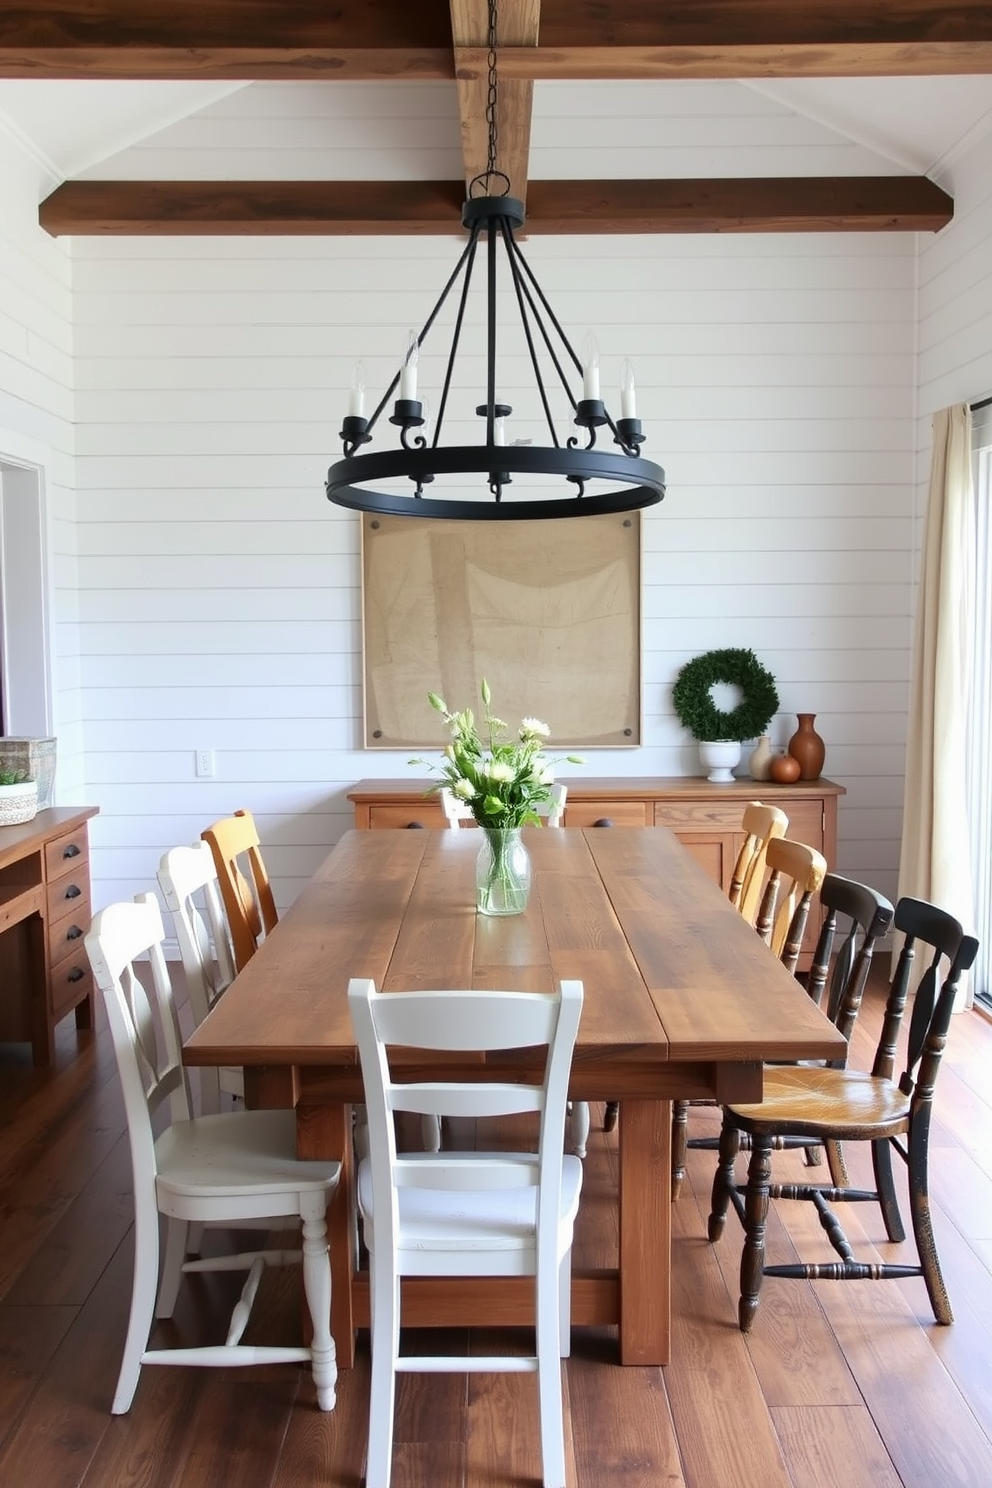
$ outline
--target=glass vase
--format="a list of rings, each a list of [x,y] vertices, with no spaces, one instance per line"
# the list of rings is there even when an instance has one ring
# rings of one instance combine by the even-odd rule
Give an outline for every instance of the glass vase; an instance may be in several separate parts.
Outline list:
[[[531,881],[531,863],[519,828],[501,829],[483,827],[480,832],[483,838],[476,864],[477,911],[492,916],[521,914],[526,909]]]

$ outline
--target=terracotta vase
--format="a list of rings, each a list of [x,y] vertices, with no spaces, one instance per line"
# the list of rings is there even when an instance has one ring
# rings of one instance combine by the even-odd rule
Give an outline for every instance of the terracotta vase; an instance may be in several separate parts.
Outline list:
[[[758,739],[756,746],[749,757],[749,771],[752,779],[758,781],[767,781],[770,777],[770,768],[774,755],[768,734],[762,734]]]
[[[820,777],[825,759],[825,743],[814,727],[815,715],[811,713],[798,713],[798,729],[789,740],[788,753],[799,762],[800,768],[799,780],[815,780]]]

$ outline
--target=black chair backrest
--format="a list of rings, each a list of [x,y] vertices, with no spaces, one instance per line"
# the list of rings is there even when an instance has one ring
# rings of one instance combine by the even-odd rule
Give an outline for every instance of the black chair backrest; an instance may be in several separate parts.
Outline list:
[[[834,873],[827,873],[819,891],[824,917],[806,985],[810,994],[819,1004],[827,986],[826,1013],[849,1040],[859,1011],[876,944],[889,931],[895,912],[890,901],[869,886]],[[851,920],[849,928],[835,955],[833,949],[841,915]]]
[[[872,1073],[891,1079],[895,1070],[896,1046],[911,982],[918,944],[931,948],[932,954],[917,986],[908,1036],[904,1070],[899,1083],[906,1094],[928,1095],[932,1090],[946,1039],[962,974],[973,964],[978,948],[978,940],[965,934],[957,919],[926,901],[904,897],[896,905],[894,925],[905,937],[888,998],[884,1023]],[[945,979],[940,981],[940,964],[945,957],[949,964]]]

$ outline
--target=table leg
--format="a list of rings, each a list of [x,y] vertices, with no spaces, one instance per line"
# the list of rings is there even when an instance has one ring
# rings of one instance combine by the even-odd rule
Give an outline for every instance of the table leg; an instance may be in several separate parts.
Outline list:
[[[619,1117],[619,1184],[620,1362],[625,1365],[667,1364],[670,1354],[671,1234],[671,1102],[667,1100],[623,1100]]]
[[[353,1368],[355,1353],[355,1327],[352,1288],[357,1262],[354,1216],[354,1170],[351,1107],[342,1104],[308,1105],[300,1103],[297,1107],[297,1156],[308,1159],[326,1159],[332,1155],[341,1161],[341,1178],[328,1210],[327,1218],[332,1278],[332,1308],[331,1327],[336,1347],[338,1368]]]

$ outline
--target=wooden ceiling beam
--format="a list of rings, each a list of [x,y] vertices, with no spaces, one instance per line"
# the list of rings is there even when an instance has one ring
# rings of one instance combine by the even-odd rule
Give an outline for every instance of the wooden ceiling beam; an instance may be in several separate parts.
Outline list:
[[[570,78],[709,78],[951,74],[992,72],[992,5],[980,0],[731,0],[542,0],[540,45],[524,41],[500,55],[501,76],[510,81]],[[450,0],[239,0],[36,0],[0,8],[0,77],[301,79],[452,78],[455,68]],[[473,82],[483,67],[477,50],[459,48],[458,66],[465,82]]]
[[[952,220],[953,200],[929,179],[916,177],[857,177],[609,181],[531,181],[527,231],[531,234],[699,233],[865,231],[936,231]],[[40,205],[39,222],[51,235],[461,235],[461,205],[464,193],[461,182],[112,182],[66,182]]]
[[[486,114],[488,99],[488,0],[450,0],[450,9],[466,188],[475,177],[485,172],[488,156],[488,131]],[[508,177],[510,194],[526,203],[532,108],[533,83],[523,79],[504,79],[498,60],[497,149],[496,167]],[[504,46],[532,49],[537,46],[540,14],[540,0],[499,0],[497,39],[500,57]],[[482,58],[480,67],[460,67],[460,61],[466,48],[475,49]]]

